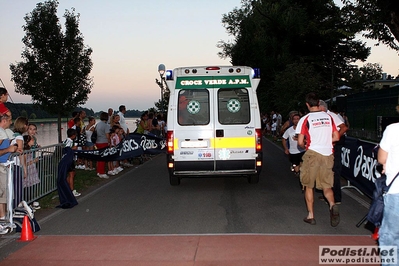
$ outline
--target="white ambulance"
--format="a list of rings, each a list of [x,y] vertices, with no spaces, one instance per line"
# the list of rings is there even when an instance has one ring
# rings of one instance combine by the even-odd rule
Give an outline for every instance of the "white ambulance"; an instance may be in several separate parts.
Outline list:
[[[262,164],[262,136],[260,112],[257,99],[256,90],[260,80],[260,73],[258,69],[242,66],[203,66],[201,67],[182,67],[166,71],[166,82],[170,91],[170,96],[167,117],[167,165],[171,185],[179,185],[181,178],[189,177],[238,176],[247,176],[249,183],[258,183]]]

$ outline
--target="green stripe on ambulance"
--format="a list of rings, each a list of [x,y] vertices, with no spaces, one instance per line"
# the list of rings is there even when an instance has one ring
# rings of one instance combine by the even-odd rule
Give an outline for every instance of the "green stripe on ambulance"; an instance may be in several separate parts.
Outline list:
[[[185,89],[208,88],[234,88],[251,87],[251,83],[250,79],[247,74],[246,76],[209,76],[187,77],[177,77],[176,82],[175,89]]]

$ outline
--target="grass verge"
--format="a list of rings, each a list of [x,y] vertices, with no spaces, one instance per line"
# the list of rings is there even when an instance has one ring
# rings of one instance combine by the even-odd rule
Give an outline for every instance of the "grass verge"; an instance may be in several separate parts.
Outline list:
[[[89,191],[106,183],[116,178],[123,173],[123,172],[109,179],[102,179],[97,176],[96,170],[91,171],[76,169],[76,175],[74,181],[74,188],[83,195]],[[58,191],[55,191],[39,199],[38,201],[42,209],[46,210],[47,209],[52,209],[59,205]],[[134,167],[144,162],[138,158],[136,158],[131,162]]]

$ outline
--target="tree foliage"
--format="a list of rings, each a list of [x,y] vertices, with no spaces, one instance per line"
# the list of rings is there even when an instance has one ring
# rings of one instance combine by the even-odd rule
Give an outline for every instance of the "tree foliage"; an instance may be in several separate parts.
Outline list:
[[[382,67],[379,63],[368,63],[359,68],[361,76],[364,80],[364,82],[368,81],[377,80],[381,79],[382,77],[383,72]]]
[[[305,101],[304,101],[306,94],[310,91],[317,91],[320,85],[322,79],[320,75],[315,70],[313,66],[305,63],[294,63],[288,65],[284,70],[276,75],[275,83],[275,87],[277,91],[283,91],[286,96],[275,99],[276,104],[279,108],[279,110],[283,110],[285,114],[289,111],[286,110],[297,110],[306,109]]]
[[[39,105],[46,111],[50,113],[57,114],[59,123],[58,122],[59,141],[61,141],[61,117],[67,115],[76,107],[85,103],[88,99],[88,95],[91,91],[93,84],[92,78],[89,75],[92,69],[92,62],[90,56],[92,52],[91,48],[85,46],[82,34],[79,30],[79,14],[75,14],[74,8],[70,11],[66,10],[63,17],[65,18],[65,32],[62,32],[62,28],[57,13],[58,1],[50,0],[43,3],[38,3],[33,11],[24,17],[26,23],[23,27],[26,34],[22,40],[25,46],[21,55],[23,61],[10,65],[12,75],[12,79],[15,83],[15,92],[25,95],[30,95],[34,104]]]
[[[348,24],[341,11],[332,1],[324,1],[312,0],[308,1],[292,0],[242,0],[242,8],[237,8],[222,17],[222,22],[229,34],[234,37],[234,41],[228,42],[220,41],[217,46],[223,50],[218,55],[223,58],[231,58],[232,65],[247,65],[261,68],[262,78],[258,91],[258,96],[262,111],[277,109],[283,113],[298,108],[297,103],[303,101],[302,94],[315,89],[322,98],[330,98],[339,81],[357,60],[365,61],[371,50],[366,47],[364,42],[355,40],[355,32]],[[297,75],[306,77],[313,83],[306,83],[304,78],[294,76]],[[286,94],[287,89],[294,89],[292,94]],[[295,90],[299,91],[301,95],[295,94]]]
[[[360,67],[354,67],[349,71],[345,74],[348,74],[346,78],[342,80],[344,82],[341,84],[350,86],[351,88],[351,92],[354,93],[360,92],[364,91],[364,87],[363,84],[368,81],[377,80],[381,79],[382,77],[383,72],[382,67],[379,63],[368,63]]]
[[[363,36],[367,38],[376,40],[393,49],[398,51],[399,49],[398,43],[399,39],[399,0],[341,0],[345,5],[342,10],[348,15],[346,17],[351,26],[359,32],[364,31]]]
[[[46,119],[51,118],[53,119],[58,118],[58,114],[51,114],[41,108],[41,106],[36,105],[29,103],[12,103],[9,102],[5,103],[6,107],[11,111],[14,117],[23,116],[23,111],[25,111],[31,120],[32,119]],[[81,111],[81,110],[85,111],[87,116],[94,116],[95,112],[91,109],[86,108],[82,107],[77,107],[72,111]],[[70,118],[72,112],[64,116],[62,117],[64,118]],[[32,114],[34,114],[34,117],[32,117]]]

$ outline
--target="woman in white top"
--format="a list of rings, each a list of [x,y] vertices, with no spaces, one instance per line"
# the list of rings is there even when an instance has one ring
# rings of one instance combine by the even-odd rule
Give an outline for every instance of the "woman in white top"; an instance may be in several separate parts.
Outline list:
[[[91,138],[95,128],[95,125],[96,121],[94,117],[90,116],[89,118],[88,125],[85,126],[86,141],[85,150],[93,150],[95,145],[91,140]],[[91,160],[87,159],[85,161],[85,170],[94,170],[93,163]]]

